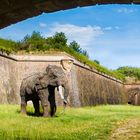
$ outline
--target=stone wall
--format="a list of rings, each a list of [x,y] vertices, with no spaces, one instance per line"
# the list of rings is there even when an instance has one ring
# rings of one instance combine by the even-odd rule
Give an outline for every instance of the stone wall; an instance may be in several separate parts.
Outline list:
[[[118,104],[127,103],[128,99],[124,92],[124,86],[122,82],[114,78],[98,72],[94,69],[92,69],[89,67],[83,64],[72,58],[72,57],[65,53],[60,53],[58,54],[51,54],[38,56],[36,55],[14,55],[8,56],[0,54],[0,103],[14,103],[19,104],[20,102],[19,90],[22,79],[34,73],[40,72],[44,72],[48,64],[52,64],[56,65],[61,66],[61,60],[64,59],[73,59],[73,62],[71,71],[69,75],[69,79],[71,86],[71,93],[69,96],[69,100],[70,106],[75,106],[75,107],[91,105],[102,104]],[[57,100],[57,104],[61,104],[60,96],[56,95]]]
[[[60,62],[62,59],[66,59],[69,57],[63,54],[62,54],[42,56],[26,55],[13,55],[9,56],[3,55],[1,53],[0,58],[0,103],[20,104],[20,97],[19,95],[21,82],[23,78],[27,77],[35,73],[41,72],[45,72],[46,68],[49,64],[53,65],[57,65],[59,66],[61,65]],[[60,97],[56,95],[56,97],[58,100],[58,104],[62,104],[60,102]]]
[[[124,91],[124,87],[123,83],[122,83],[116,79],[113,78],[106,75],[103,75],[89,68],[85,68],[85,67],[79,65],[75,65],[76,69],[79,93],[79,97],[81,105],[82,106],[92,105],[103,104],[120,104],[127,103],[127,96],[126,96]]]
[[[140,105],[140,84],[129,84],[125,85],[125,91],[128,96],[128,103],[134,105]]]
[[[19,99],[19,98],[16,92],[17,90],[17,77],[15,76],[17,73],[17,63],[11,59],[9,59],[6,57],[0,56],[0,103],[18,103]]]

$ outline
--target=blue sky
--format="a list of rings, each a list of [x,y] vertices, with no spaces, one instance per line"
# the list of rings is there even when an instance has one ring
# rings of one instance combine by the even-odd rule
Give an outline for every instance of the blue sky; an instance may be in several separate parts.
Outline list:
[[[140,5],[104,5],[100,6],[96,6],[92,6],[83,8],[79,8],[47,14],[43,14],[39,16],[31,18],[26,20],[10,26],[1,30],[0,31],[0,37],[5,38],[16,40],[20,40],[27,34],[31,34],[34,30],[39,31],[46,37],[54,35],[55,32],[64,32],[69,40],[69,42],[76,40],[80,44],[82,48],[87,50],[91,59],[94,60],[94,59],[99,60],[101,64],[111,69],[117,68],[121,66],[129,66],[140,67],[140,23]]]

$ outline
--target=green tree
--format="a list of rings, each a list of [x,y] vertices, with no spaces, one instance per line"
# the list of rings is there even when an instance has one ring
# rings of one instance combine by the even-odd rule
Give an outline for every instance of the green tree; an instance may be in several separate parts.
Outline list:
[[[140,68],[134,67],[124,66],[126,67],[119,67],[116,71],[126,76],[133,77],[138,78],[136,79],[140,80]]]
[[[57,31],[53,37],[53,40],[55,44],[60,44],[64,46],[68,45],[67,44],[67,39],[64,33],[62,32],[58,33]]]
[[[89,57],[89,56],[86,50],[82,50],[82,49],[79,44],[75,41],[72,41],[69,46],[69,48],[70,48],[79,53],[85,55],[83,56]]]
[[[72,41],[69,46],[69,48],[70,48],[79,53],[83,52],[82,51],[82,49],[81,49],[79,44],[75,41]]]
[[[50,37],[49,36],[46,40],[47,45],[49,48],[50,49],[55,49],[59,50],[64,51],[67,46],[67,39],[64,33],[60,32],[61,33],[56,32],[54,36]]]
[[[42,37],[40,33],[40,32],[33,31],[32,35],[31,36],[27,35],[26,35],[22,41],[21,40],[19,49],[22,50],[30,51],[33,50],[42,50],[42,48],[45,43],[45,38]]]
[[[88,58],[89,58],[89,56],[87,50],[82,50],[82,54]]]
[[[99,64],[101,63],[97,60],[95,60],[93,61],[97,64]]]

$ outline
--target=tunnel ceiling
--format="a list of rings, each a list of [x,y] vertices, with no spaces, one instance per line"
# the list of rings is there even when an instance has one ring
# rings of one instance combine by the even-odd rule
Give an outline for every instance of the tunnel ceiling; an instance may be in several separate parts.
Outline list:
[[[11,24],[16,23],[20,21],[24,20],[31,17],[39,15],[43,13],[47,13],[54,12],[56,11],[69,9],[78,7],[89,6],[99,4],[129,4],[133,3],[136,4],[140,4],[140,0],[0,0],[0,29],[1,29]]]

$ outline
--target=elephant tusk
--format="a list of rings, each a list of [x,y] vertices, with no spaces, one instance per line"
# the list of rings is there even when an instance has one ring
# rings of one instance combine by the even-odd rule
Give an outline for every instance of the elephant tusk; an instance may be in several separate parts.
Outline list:
[[[58,88],[58,92],[62,100],[64,100],[63,92],[62,87],[63,86],[59,86]]]
[[[62,86],[60,86],[56,89],[58,89],[58,92],[60,96],[64,103],[64,108],[62,112],[60,112],[60,114],[64,114],[65,113],[67,101],[64,99]]]
[[[64,98],[63,101],[65,105],[68,103]]]

